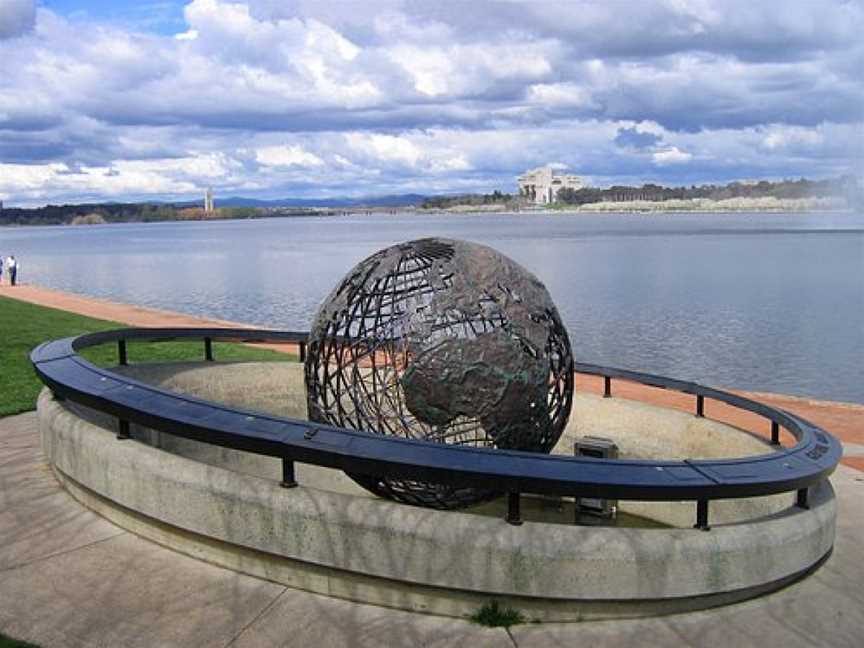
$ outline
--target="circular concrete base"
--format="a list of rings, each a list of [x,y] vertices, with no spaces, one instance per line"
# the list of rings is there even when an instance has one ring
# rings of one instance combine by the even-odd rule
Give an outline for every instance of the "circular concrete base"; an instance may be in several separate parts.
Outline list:
[[[509,526],[495,510],[447,512],[410,507],[368,496],[336,471],[306,467],[298,473],[300,488],[284,489],[278,486],[278,462],[168,437],[148,430],[133,430],[137,440],[117,441],[109,420],[78,407],[54,401],[46,389],[38,402],[44,449],[60,480],[76,498],[120,525],[147,538],[208,561],[294,587],[365,602],[448,615],[465,616],[490,599],[505,599],[531,618],[558,620],[649,615],[702,608],[747,598],[775,589],[808,572],[829,554],[834,540],[835,502],[829,482],[811,488],[809,511],[793,507],[793,494],[712,504],[712,531],[692,530],[693,503],[631,507],[635,525],[627,528],[565,524],[556,507],[535,506],[536,516],[520,527]],[[685,414],[621,400],[579,397],[570,426],[581,433],[614,437],[626,457],[665,452],[665,456],[722,456],[764,453],[762,442],[739,430]],[[298,416],[305,405],[298,364],[269,364],[140,366],[124,369],[144,380],[211,399],[264,410],[279,402],[279,414]],[[558,447],[566,452],[575,430],[570,429]],[[707,439],[701,447],[680,444],[697,436]]]

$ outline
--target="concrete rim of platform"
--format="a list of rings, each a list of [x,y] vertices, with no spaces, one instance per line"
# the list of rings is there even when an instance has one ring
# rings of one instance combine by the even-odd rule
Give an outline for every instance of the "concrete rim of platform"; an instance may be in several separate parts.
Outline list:
[[[504,599],[543,621],[656,615],[711,607],[771,592],[808,573],[829,555],[833,544],[836,509],[833,490],[827,481],[812,489],[810,510],[792,508],[742,524],[720,525],[709,534],[689,529],[619,529],[579,527],[576,543],[573,528],[530,522],[517,529],[498,519],[422,509],[302,487],[286,491],[273,482],[173,455],[134,441],[116,442],[113,433],[76,416],[44,390],[38,402],[44,451],[61,482],[76,499],[120,526],[166,546],[213,563],[296,588],[367,603],[461,617],[491,599]]]

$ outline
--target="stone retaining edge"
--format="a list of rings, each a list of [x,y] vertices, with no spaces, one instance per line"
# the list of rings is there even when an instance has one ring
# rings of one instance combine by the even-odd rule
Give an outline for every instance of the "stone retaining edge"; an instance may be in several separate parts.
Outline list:
[[[61,481],[75,498],[122,527],[191,556],[297,588],[353,600],[417,611],[463,616],[491,598],[505,598],[534,618],[554,620],[639,616],[699,609],[751,597],[782,586],[811,570],[829,554],[834,541],[835,499],[828,481],[811,491],[811,510],[792,509],[745,524],[718,526],[708,534],[688,529],[623,529],[572,527],[527,522],[517,529],[498,519],[409,507],[373,499],[334,494],[310,488],[281,489],[276,482],[240,474],[179,457],[133,441],[116,441],[114,434],[76,417],[43,389],[38,408],[45,452]]]

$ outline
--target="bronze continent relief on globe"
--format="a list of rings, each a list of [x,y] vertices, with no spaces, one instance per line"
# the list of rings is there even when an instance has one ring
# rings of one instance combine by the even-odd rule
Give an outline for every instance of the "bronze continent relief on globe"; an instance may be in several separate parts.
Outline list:
[[[305,369],[310,419],[371,433],[459,445],[549,452],[564,430],[572,401],[573,363],[569,339],[550,296],[539,279],[510,259],[487,246],[447,239],[423,239],[391,246],[365,259],[349,272],[319,309],[310,337]],[[352,474],[353,479],[374,493],[403,502],[439,508],[459,508],[499,495],[493,483],[487,488],[459,488],[419,481]]]

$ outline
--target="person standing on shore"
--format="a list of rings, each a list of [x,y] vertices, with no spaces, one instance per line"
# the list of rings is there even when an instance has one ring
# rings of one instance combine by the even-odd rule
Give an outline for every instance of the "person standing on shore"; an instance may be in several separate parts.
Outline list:
[[[6,264],[9,274],[9,280],[11,286],[15,286],[17,278],[17,273],[19,265],[13,254],[8,258]]]

